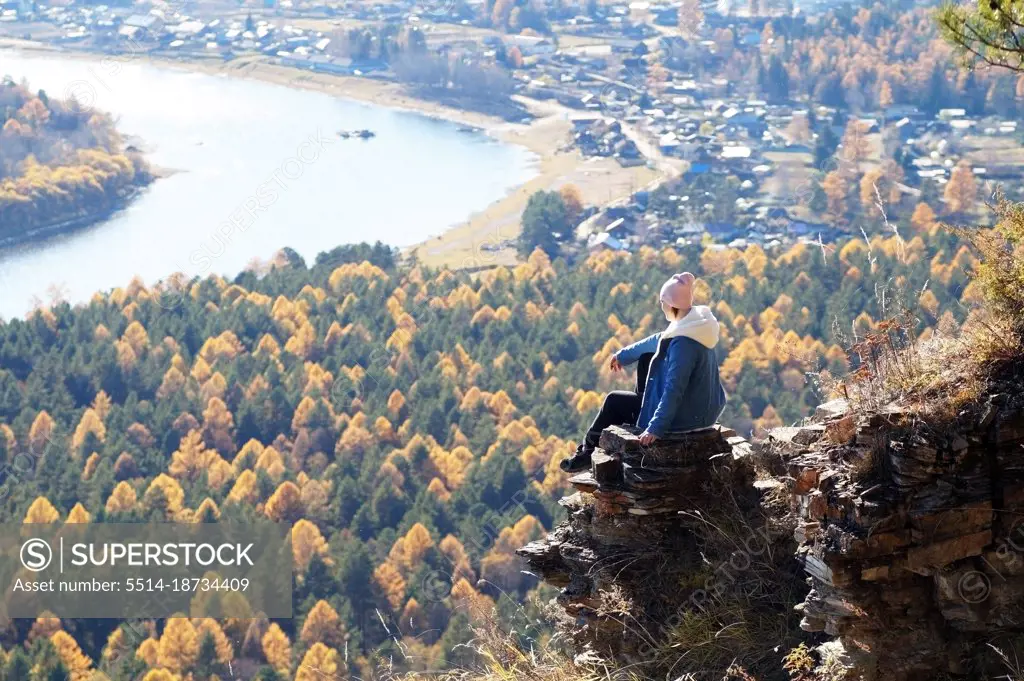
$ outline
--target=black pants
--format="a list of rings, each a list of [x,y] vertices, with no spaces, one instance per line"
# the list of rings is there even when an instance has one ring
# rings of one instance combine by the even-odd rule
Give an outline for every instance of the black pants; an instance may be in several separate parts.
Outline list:
[[[653,353],[647,353],[640,356],[637,365],[636,386],[635,391],[612,391],[607,394],[599,412],[585,437],[585,443],[588,448],[597,446],[601,431],[605,428],[612,425],[625,425],[635,426],[640,412],[644,388],[646,384],[649,368]]]

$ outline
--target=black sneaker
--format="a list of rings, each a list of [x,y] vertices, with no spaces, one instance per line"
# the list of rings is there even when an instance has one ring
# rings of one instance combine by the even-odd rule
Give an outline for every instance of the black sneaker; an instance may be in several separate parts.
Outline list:
[[[578,472],[590,468],[592,460],[592,455],[593,449],[580,444],[577,449],[574,455],[561,461],[559,465],[562,470],[568,473]]]

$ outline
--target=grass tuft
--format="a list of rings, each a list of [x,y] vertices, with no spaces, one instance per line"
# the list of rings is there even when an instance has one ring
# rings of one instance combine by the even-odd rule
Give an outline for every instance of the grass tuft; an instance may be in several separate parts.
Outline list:
[[[926,339],[917,337],[919,321],[908,309],[886,320],[849,346],[858,366],[842,380],[823,374],[821,383],[833,393],[847,398],[855,410],[862,412],[878,412],[895,403],[930,421],[952,421],[966,405],[975,403],[999,383],[1018,381],[1024,372],[1024,206],[998,196],[992,208],[997,218],[995,226],[974,228],[944,226],[969,244],[979,261],[970,277],[979,284],[984,298],[983,305],[970,311],[959,330],[939,324]]]

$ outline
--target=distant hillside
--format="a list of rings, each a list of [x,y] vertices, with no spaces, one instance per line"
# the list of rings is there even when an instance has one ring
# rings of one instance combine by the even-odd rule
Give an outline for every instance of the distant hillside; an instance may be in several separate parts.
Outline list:
[[[102,217],[152,178],[140,154],[127,152],[110,116],[84,107],[77,101],[52,99],[43,91],[33,94],[25,84],[16,84],[9,76],[0,83],[0,246],[21,240],[37,232],[76,226]]]

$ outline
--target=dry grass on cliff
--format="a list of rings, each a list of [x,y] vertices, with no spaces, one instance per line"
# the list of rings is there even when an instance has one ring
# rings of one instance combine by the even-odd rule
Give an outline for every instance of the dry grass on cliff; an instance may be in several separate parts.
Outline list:
[[[861,359],[858,368],[842,379],[833,382],[832,391],[847,398],[857,411],[875,412],[894,402],[920,415],[942,420],[955,417],[961,407],[975,401],[989,389],[993,379],[1005,376],[1021,365],[1022,355],[1019,337],[1005,320],[993,316],[982,307],[973,311],[959,329],[936,329],[926,340],[912,338],[912,326],[900,319],[885,320],[850,349]]]
[[[558,640],[549,635],[533,636],[517,628],[509,628],[509,623],[499,621],[497,613],[473,611],[472,639],[458,646],[472,653],[475,663],[437,673],[411,672],[402,676],[385,675],[391,681],[422,681],[425,677],[437,681],[609,681],[613,678],[617,681],[639,681],[641,677],[614,675],[598,659],[572,658]],[[520,607],[515,618],[521,628],[547,632],[550,628],[550,622],[525,622],[521,619],[527,616],[525,609]]]
[[[999,196],[992,207],[998,220],[993,228],[946,227],[971,246],[978,259],[978,265],[970,275],[980,288],[985,302],[971,311],[960,329],[938,326],[926,340],[915,337],[918,320],[908,312],[882,322],[872,331],[852,345],[851,350],[860,360],[859,367],[842,380],[825,381],[835,393],[847,397],[856,409],[875,412],[894,401],[924,416],[939,420],[953,418],[965,405],[975,402],[993,387],[994,382],[1019,380],[1024,369],[1024,206]]]

